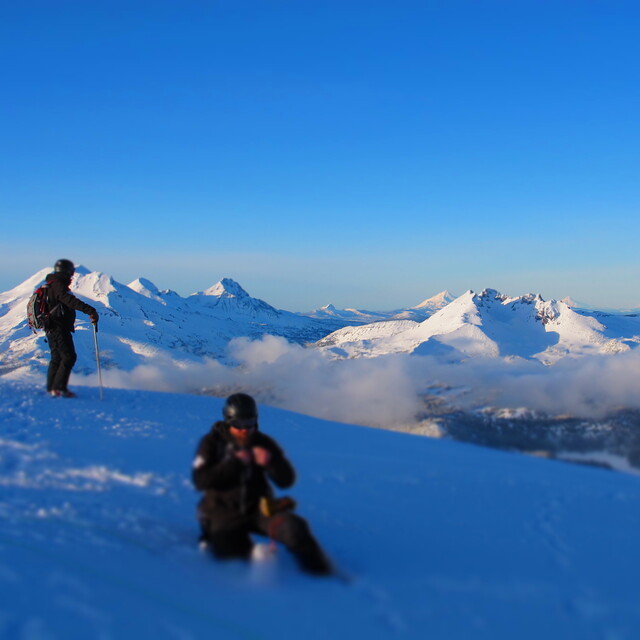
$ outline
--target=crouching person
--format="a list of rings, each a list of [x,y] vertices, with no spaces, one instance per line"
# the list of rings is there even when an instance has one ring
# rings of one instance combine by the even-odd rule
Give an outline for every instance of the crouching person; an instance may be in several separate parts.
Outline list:
[[[223,410],[224,420],[215,423],[209,433],[201,440],[193,466],[193,481],[197,489],[206,492],[199,505],[198,516],[202,529],[201,542],[207,545],[218,558],[250,558],[254,544],[250,534],[255,533],[267,536],[273,540],[284,544],[295,557],[302,569],[312,574],[325,575],[332,572],[331,564],[313,536],[306,521],[293,512],[295,505],[291,499],[275,499],[270,481],[281,488],[289,488],[295,482],[295,471],[276,442],[258,429],[258,410],[253,397],[238,392],[228,398]]]

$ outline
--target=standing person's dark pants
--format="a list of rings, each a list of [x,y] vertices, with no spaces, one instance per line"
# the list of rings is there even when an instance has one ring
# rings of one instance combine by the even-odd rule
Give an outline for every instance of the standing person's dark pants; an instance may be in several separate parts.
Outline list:
[[[71,332],[60,329],[55,329],[47,332],[47,338],[51,353],[51,359],[48,370],[47,381],[47,391],[58,390],[67,390],[69,378],[77,357]]]

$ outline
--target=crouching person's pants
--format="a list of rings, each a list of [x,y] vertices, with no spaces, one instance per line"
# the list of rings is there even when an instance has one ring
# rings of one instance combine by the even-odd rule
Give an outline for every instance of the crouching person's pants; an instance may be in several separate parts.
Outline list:
[[[250,558],[254,544],[250,533],[256,533],[270,537],[274,541],[284,544],[294,556],[302,569],[307,572],[320,575],[331,573],[331,564],[313,535],[307,522],[295,513],[288,511],[266,516],[260,513],[244,522],[221,522],[201,514],[200,521],[203,531],[203,537],[210,545],[215,556],[219,558]]]

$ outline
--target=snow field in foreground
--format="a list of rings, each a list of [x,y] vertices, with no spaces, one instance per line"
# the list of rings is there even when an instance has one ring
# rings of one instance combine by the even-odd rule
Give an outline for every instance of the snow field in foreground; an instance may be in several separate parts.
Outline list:
[[[638,477],[426,438],[333,423],[261,406],[261,428],[279,441],[298,470],[300,480],[290,492],[332,558],[352,580],[316,579],[300,574],[284,549],[266,564],[217,563],[197,550],[195,508],[198,498],[190,483],[190,467],[197,442],[221,412],[222,400],[206,397],[107,389],[102,403],[96,389],[80,388],[77,400],[53,399],[28,384],[1,381],[0,392],[0,638],[351,638],[355,635],[373,638],[637,638],[640,625],[637,540],[640,533],[640,481]]]

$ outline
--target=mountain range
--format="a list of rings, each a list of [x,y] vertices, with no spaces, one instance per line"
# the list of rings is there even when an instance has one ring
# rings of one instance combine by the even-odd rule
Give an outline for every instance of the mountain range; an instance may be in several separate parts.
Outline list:
[[[627,351],[640,345],[640,316],[636,314],[617,314],[576,309],[563,302],[552,300],[546,301],[539,295],[530,294],[518,297],[509,297],[490,288],[478,293],[470,290],[435,312],[422,322],[407,320],[385,321],[354,327],[345,327],[320,340],[316,345],[337,358],[374,357],[396,353],[436,356],[447,361],[459,361],[471,357],[517,357],[537,360],[545,364],[553,364],[563,357],[593,354],[613,354]]]
[[[445,290],[413,307],[388,311],[368,311],[349,308],[342,310],[337,309],[331,304],[303,315],[319,319],[331,319],[344,321],[353,324],[365,324],[389,320],[409,320],[420,321],[424,320],[453,301],[457,297]]]
[[[343,321],[330,319],[320,320],[277,309],[263,301],[252,297],[235,281],[225,278],[208,289],[185,298],[170,290],[161,290],[149,280],[140,278],[127,285],[118,282],[108,275],[78,267],[70,289],[75,295],[96,307],[100,316],[99,331],[103,364],[106,368],[115,367],[127,370],[158,357],[186,363],[207,358],[224,360],[226,347],[231,339],[242,336],[257,338],[267,333],[284,337],[289,341],[302,344],[316,341],[336,329],[345,325]],[[0,373],[35,364],[44,364],[48,357],[44,334],[33,335],[26,322],[25,310],[28,299],[50,270],[42,269],[18,286],[0,295]],[[87,317],[79,312],[76,334],[76,341],[90,343],[87,349],[79,348],[77,372],[94,371],[92,331]]]
[[[564,357],[596,353],[614,354],[634,349],[640,342],[640,317],[635,313],[617,314],[575,308],[563,301],[544,301],[540,295],[509,297],[489,288],[478,294],[470,290],[457,298],[446,290],[410,308],[385,311],[341,310],[329,305],[305,314],[278,309],[250,295],[235,281],[226,277],[207,289],[184,298],[172,290],[162,290],[147,279],[139,278],[125,286],[109,275],[79,267],[72,283],[72,293],[96,307],[100,315],[100,341],[103,367],[128,370],[151,361],[166,360],[184,366],[207,358],[230,364],[227,348],[230,341],[241,336],[256,339],[266,335],[280,336],[293,343],[317,348],[332,358],[376,357],[396,353],[433,356],[454,363],[470,357],[519,357],[551,364]],[[0,375],[47,365],[48,350],[43,333],[34,336],[26,322],[26,304],[34,289],[42,282],[50,269],[42,269],[13,289],[0,294]],[[95,372],[92,328],[83,314],[78,314],[76,341],[80,343],[77,373]]]

